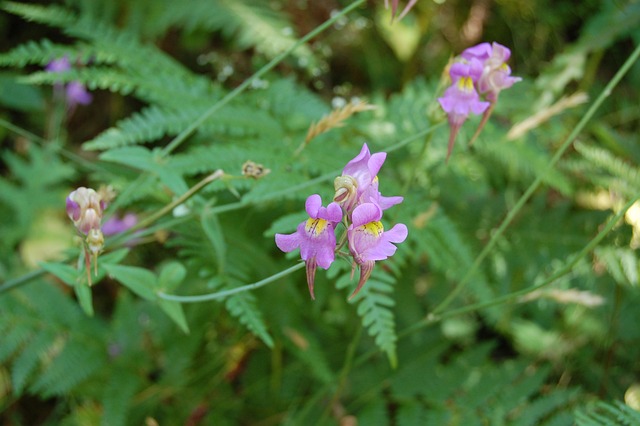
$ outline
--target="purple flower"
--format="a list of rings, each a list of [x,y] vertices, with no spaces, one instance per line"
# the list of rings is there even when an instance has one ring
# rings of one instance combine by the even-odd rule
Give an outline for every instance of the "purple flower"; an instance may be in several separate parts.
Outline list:
[[[378,190],[378,181],[377,174],[384,163],[386,159],[386,153],[383,152],[371,154],[366,143],[364,143],[360,153],[357,156],[347,163],[343,170],[342,176],[337,177],[333,184],[336,191],[334,201],[340,204],[346,213],[350,214],[357,205],[370,202],[377,204],[384,210],[403,201],[403,197],[384,197]]]
[[[448,115],[448,119],[451,130],[448,146],[447,161],[450,157],[457,134],[460,128],[470,113],[481,114],[489,107],[490,102],[480,101],[479,95],[474,86],[474,81],[478,80],[482,73],[482,68],[481,63],[474,59],[468,62],[460,62],[454,63],[451,67],[450,73],[453,83],[445,92],[443,97],[437,99],[444,110]]]
[[[479,92],[486,95],[486,99],[492,103],[495,103],[501,90],[511,87],[515,83],[522,80],[520,77],[511,77],[511,70],[507,63],[510,57],[511,53],[510,49],[495,42],[491,44],[487,43],[482,43],[476,46],[466,49],[460,56],[468,61],[477,60],[482,63],[483,69],[481,76],[477,81],[477,87]]]
[[[410,0],[406,5],[404,9],[398,18],[398,20],[401,20],[417,2],[417,0]],[[399,1],[400,0],[392,0],[391,2],[392,18],[393,20],[395,17],[397,12]],[[389,8],[389,1],[385,0],[385,8]]]
[[[66,87],[66,95],[67,103],[71,109],[72,108],[79,104],[82,105],[89,105],[92,101],[92,96],[86,89],[84,85],[78,82],[69,82]]]
[[[328,269],[335,259],[336,240],[334,232],[335,224],[342,220],[342,211],[339,205],[333,201],[326,208],[322,206],[322,201],[320,195],[314,194],[307,198],[305,205],[306,212],[311,218],[299,224],[295,233],[287,235],[281,234],[275,234],[275,243],[281,251],[288,252],[300,248],[301,259],[305,260],[307,280],[311,298],[315,300],[314,291],[314,285],[315,273],[318,266],[324,269]]]
[[[108,236],[125,232],[126,231],[137,224],[138,220],[137,216],[132,213],[128,213],[121,218],[113,216],[106,221],[102,226],[102,230],[104,235]]]
[[[69,60],[67,56],[51,61],[44,69],[48,72],[57,73],[69,71],[71,69],[71,65]]]
[[[382,210],[378,205],[371,203],[366,203],[358,206],[354,209],[352,216],[352,222],[347,231],[348,235],[349,249],[355,261],[360,267],[360,278],[356,289],[350,297],[350,300],[358,293],[370,276],[376,261],[386,259],[395,253],[396,247],[392,243],[402,243],[408,235],[407,227],[403,224],[397,224],[388,231],[384,232],[384,227],[380,221],[382,217]]]
[[[72,109],[78,104],[87,105],[92,102],[92,95],[88,92],[83,84],[78,82],[70,82],[64,86],[59,83],[54,84],[55,89],[59,91],[64,87],[65,91],[65,97],[69,108]],[[58,73],[70,71],[72,66],[67,56],[51,61],[45,68],[46,72]]]

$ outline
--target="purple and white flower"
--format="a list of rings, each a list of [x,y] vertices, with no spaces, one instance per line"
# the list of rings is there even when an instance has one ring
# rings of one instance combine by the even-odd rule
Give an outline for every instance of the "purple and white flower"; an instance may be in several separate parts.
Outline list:
[[[360,265],[360,278],[357,286],[350,299],[354,297],[361,289],[370,276],[376,261],[384,260],[393,255],[397,248],[393,243],[402,243],[406,238],[409,232],[405,224],[397,224],[388,231],[384,231],[384,227],[381,221],[382,215],[382,210],[378,205],[371,203],[366,203],[358,206],[354,209],[352,216],[352,222],[347,231],[350,252],[356,264]]]
[[[438,100],[443,109],[447,113],[450,127],[450,136],[448,144],[447,162],[451,154],[454,143],[460,128],[470,113],[484,115],[470,143],[474,141],[486,123],[492,112],[500,92],[522,79],[511,75],[511,70],[506,63],[510,57],[511,51],[506,47],[494,42],[493,44],[482,43],[467,49],[460,55],[459,60],[451,66],[450,73],[452,84]],[[483,96],[484,100],[479,99]]]
[[[404,198],[399,196],[393,197],[384,197],[378,190],[379,183],[377,175],[385,161],[387,153],[383,152],[371,154],[369,149],[366,143],[364,143],[360,153],[354,158],[347,163],[343,170],[342,176],[337,177],[334,182],[334,187],[336,191],[334,201],[340,204],[347,215],[350,215],[354,208],[358,205],[369,202],[377,204],[384,210],[394,205],[401,203]]]
[[[314,289],[315,273],[318,265],[324,269],[328,269],[335,259],[336,240],[334,230],[336,224],[342,220],[342,211],[339,205],[333,201],[326,208],[322,206],[322,201],[320,195],[314,194],[307,198],[305,206],[309,219],[299,224],[295,233],[287,235],[283,234],[275,234],[276,244],[281,251],[288,252],[300,248],[300,254],[306,265],[307,282],[311,298],[315,300]]]

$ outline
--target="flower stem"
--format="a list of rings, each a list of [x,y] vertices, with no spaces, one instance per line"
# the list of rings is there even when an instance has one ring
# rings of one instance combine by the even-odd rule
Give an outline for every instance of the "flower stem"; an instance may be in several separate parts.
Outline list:
[[[172,295],[161,292],[157,293],[159,297],[166,300],[175,301],[182,303],[195,303],[208,301],[222,299],[234,294],[257,289],[305,267],[305,263],[303,262],[298,263],[298,264],[257,282],[239,287],[207,294],[192,296],[186,296]]]
[[[216,170],[215,172],[209,175],[192,187],[186,192],[162,208],[151,215],[145,218],[127,230],[126,232],[119,235],[110,241],[110,245],[114,245],[119,243],[121,239],[129,237],[133,238],[135,231],[139,230],[148,226],[156,221],[161,217],[172,211],[177,206],[185,202],[208,184],[224,176],[224,172],[221,170]]]
[[[440,313],[449,306],[468,284],[473,276],[477,273],[481,264],[492,250],[504,233],[506,229],[511,223],[529,199],[542,183],[546,175],[546,171],[538,176],[516,203],[512,210],[508,212],[507,216],[497,229],[493,232],[490,240],[474,261],[472,265],[467,271],[458,285],[443,301],[434,308],[431,315],[436,315]],[[636,61],[640,55],[640,45],[639,45],[610,81],[569,135],[547,165],[547,170],[551,170],[570,146],[604,101],[611,93],[613,89],[620,81]]]
[[[321,33],[340,19],[365,2],[365,0],[356,0],[351,4],[300,39],[288,49],[277,56],[215,104],[178,135],[166,146],[162,152],[165,156],[169,154],[179,146],[199,127],[208,119],[220,109],[248,88],[255,81],[272,69],[299,47]]]

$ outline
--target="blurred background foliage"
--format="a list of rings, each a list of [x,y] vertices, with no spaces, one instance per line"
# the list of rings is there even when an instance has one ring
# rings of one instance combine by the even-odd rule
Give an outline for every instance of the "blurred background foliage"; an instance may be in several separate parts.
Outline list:
[[[337,13],[353,2],[332,0],[147,0],[125,1],[68,0],[55,2],[3,3],[0,18],[0,156],[0,410],[4,424],[134,425],[177,424],[543,425],[640,424],[640,293],[638,288],[639,196],[640,65],[636,62],[554,168],[548,168],[554,154],[640,41],[640,2],[634,1],[421,0],[403,20],[392,22],[382,0],[364,2],[344,16]],[[405,196],[405,202],[385,216],[386,226],[399,222],[409,225],[409,237],[393,258],[381,263],[357,300],[346,301],[354,286],[346,261],[317,274],[316,301],[309,300],[303,272],[296,272],[254,291],[180,307],[156,296],[156,291],[187,295],[233,289],[283,271],[296,261],[275,249],[273,234],[292,231],[303,218],[304,199],[319,192],[326,203],[333,195],[332,180],[365,142],[375,151],[390,151],[379,181],[384,194]],[[443,71],[451,57],[481,41],[495,41],[512,48],[511,69],[524,80],[503,93],[492,118],[472,147],[466,146],[479,120],[471,119],[462,130],[450,162],[445,163],[448,128],[435,100],[444,90]],[[111,185],[118,195],[107,214],[148,217],[218,168],[226,174],[172,213],[124,241],[108,240],[95,283],[89,290],[78,257],[78,243],[62,202],[74,187]],[[299,150],[310,124],[354,99],[365,99],[378,108],[357,114]],[[95,97],[90,105],[67,109],[51,86],[72,81],[83,82]],[[333,17],[333,24],[258,77],[239,94],[231,92],[306,35]],[[503,234],[495,230],[536,178],[542,180]],[[66,55],[76,66],[61,75],[42,71],[49,62]],[[270,172],[256,180],[241,173],[246,160],[262,164]],[[465,279],[469,284],[436,318],[429,315]],[[490,241],[494,246],[475,270],[479,254]],[[625,217],[608,230],[613,213]],[[193,123],[196,132],[176,142]],[[492,303],[518,291],[521,296]],[[595,247],[587,246],[602,231]]]

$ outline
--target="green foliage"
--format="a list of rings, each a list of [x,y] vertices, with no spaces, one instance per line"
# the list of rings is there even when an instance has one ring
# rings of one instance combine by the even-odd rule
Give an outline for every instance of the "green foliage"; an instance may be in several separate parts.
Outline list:
[[[3,140],[0,187],[0,408],[10,424],[304,424],[491,425],[636,424],[638,413],[622,403],[590,402],[597,396],[614,402],[638,373],[639,270],[638,161],[637,64],[609,95],[595,116],[590,108],[639,36],[637,3],[503,1],[487,5],[487,20],[474,21],[461,2],[421,2],[401,21],[389,21],[382,2],[317,2],[289,0],[96,1],[68,0],[47,5],[2,2],[0,66],[10,69],[0,75],[0,136]],[[329,270],[316,271],[315,301],[310,300],[298,252],[283,254],[273,245],[275,233],[292,233],[307,217],[303,203],[310,194],[320,194],[326,206],[334,195],[333,180],[366,142],[372,151],[388,153],[377,180],[382,195],[401,195],[405,201],[384,213],[384,229],[404,222],[410,233],[391,258],[378,262],[359,295],[349,300],[359,278],[346,244]],[[473,43],[474,24],[485,35],[512,48],[511,68],[523,81],[504,91],[477,141],[468,145],[481,118],[473,115],[461,127],[451,159],[445,163],[449,129],[438,100],[449,83],[443,70],[448,59]],[[134,213],[140,225],[132,230],[108,236],[96,268],[82,248],[87,237],[75,231],[63,208],[64,197],[80,185],[114,192],[102,222]],[[377,109],[354,114],[305,144],[308,127],[358,96]],[[92,105],[65,105],[64,87],[71,83],[81,83],[95,96]],[[549,107],[573,91],[588,92],[589,104],[555,111]],[[52,60],[68,57],[72,69],[55,74],[42,69]],[[577,142],[557,157],[568,133],[585,120]],[[508,129],[534,117],[532,126],[511,141]],[[396,46],[417,41],[417,48],[400,58]],[[612,211],[625,220],[606,228]],[[348,15],[330,9],[351,6]],[[298,37],[316,31],[304,44]]]
[[[619,401],[615,401],[612,403],[598,401],[586,409],[578,410],[575,417],[576,423],[579,426],[610,425],[634,425],[640,423],[640,412]]]

